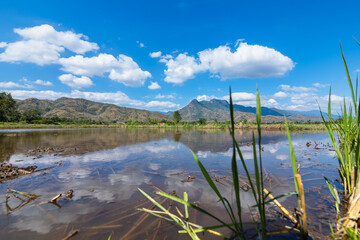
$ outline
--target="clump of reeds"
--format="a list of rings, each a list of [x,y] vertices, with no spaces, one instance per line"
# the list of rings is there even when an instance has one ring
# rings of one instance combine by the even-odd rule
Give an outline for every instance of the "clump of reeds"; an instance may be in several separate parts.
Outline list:
[[[326,119],[320,109],[321,115],[324,123],[337,157],[339,166],[338,167],[341,183],[343,187],[343,196],[341,200],[335,187],[325,178],[331,192],[335,200],[337,212],[336,231],[333,237],[340,238],[344,238],[346,235],[352,239],[358,239],[351,236],[359,236],[358,227],[357,229],[360,211],[360,187],[359,183],[360,173],[360,134],[359,130],[360,120],[360,112],[358,100],[358,80],[356,80],[355,92],[352,82],[342,48],[340,43],[340,47],[343,61],[351,94],[352,102],[348,104],[345,99],[341,107],[341,114],[339,119],[333,119],[331,115],[331,88],[329,93],[328,108],[328,119]],[[341,201],[343,212],[339,212],[339,207]]]
[[[189,202],[186,192],[183,199],[160,191],[157,194],[184,205],[184,209],[185,213],[183,215],[177,208],[177,214],[170,213],[169,211],[147,194],[140,189],[139,191],[161,210],[152,210],[144,208],[139,210],[167,220],[173,222],[182,228],[181,233],[186,233],[193,239],[199,239],[196,233],[207,231],[220,236],[226,237],[213,229],[224,228],[228,228],[234,235],[240,239],[245,239],[244,224],[253,224],[258,232],[260,239],[267,239],[267,222],[266,218],[265,205],[273,201],[289,219],[301,230],[303,239],[307,239],[307,228],[304,192],[296,162],[294,151],[292,147],[289,129],[286,122],[295,181],[294,182],[298,197],[298,220],[280,204],[277,199],[294,193],[288,193],[275,197],[264,188],[264,181],[262,161],[261,122],[261,109],[260,96],[257,89],[257,104],[256,119],[258,136],[257,145],[254,132],[252,138],[254,171],[255,179],[251,176],[249,172],[238,143],[235,138],[235,126],[232,97],[230,89],[230,117],[231,121],[228,128],[233,141],[233,152],[231,164],[232,168],[232,176],[234,193],[236,201],[235,209],[229,202],[220,192],[208,172],[194,153],[192,153],[200,168],[204,177],[209,185],[218,197],[232,223],[227,223],[219,217],[215,216],[204,209],[196,205]],[[241,164],[245,172],[251,191],[256,203],[255,207],[259,216],[259,221],[248,223],[243,222],[240,195],[239,175],[237,163],[237,156],[239,156]],[[210,217],[219,223],[219,225],[204,227],[189,222],[188,206]]]

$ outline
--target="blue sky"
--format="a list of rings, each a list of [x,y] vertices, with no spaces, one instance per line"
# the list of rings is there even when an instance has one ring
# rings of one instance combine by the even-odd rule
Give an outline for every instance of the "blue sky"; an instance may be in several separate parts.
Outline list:
[[[359,1],[351,1],[341,4],[337,1],[209,1],[62,1],[55,4],[51,1],[2,1],[0,14],[0,90],[12,93],[13,97],[21,99],[32,97],[47,99],[56,99],[63,96],[80,98],[155,111],[166,111],[179,109],[195,98],[199,100],[208,100],[212,98],[228,99],[228,90],[231,85],[235,103],[254,106],[255,100],[255,91],[258,84],[263,106],[302,111],[318,109],[317,101],[325,107],[330,86],[332,90],[334,102],[333,106],[336,110],[343,98],[350,96],[340,52],[339,40],[342,44],[353,80],[360,70],[360,48],[352,38],[360,38],[358,18]]]

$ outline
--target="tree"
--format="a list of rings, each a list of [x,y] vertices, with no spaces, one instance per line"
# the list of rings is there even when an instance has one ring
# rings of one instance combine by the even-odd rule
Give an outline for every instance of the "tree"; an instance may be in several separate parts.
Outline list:
[[[206,123],[206,119],[204,118],[199,118],[198,121],[199,125],[205,125]]]
[[[177,123],[179,123],[180,122],[182,118],[180,112],[178,111],[174,111],[173,116],[174,121]]]
[[[0,94],[0,121],[3,122],[7,122],[18,121],[20,116],[20,115],[17,109],[17,105],[15,100],[12,97],[10,93],[8,94],[4,92],[3,92],[1,93]]]
[[[22,113],[21,119],[29,123],[31,123],[36,120],[40,120],[41,118],[41,112],[39,110],[35,109],[30,109],[32,110],[27,110]]]

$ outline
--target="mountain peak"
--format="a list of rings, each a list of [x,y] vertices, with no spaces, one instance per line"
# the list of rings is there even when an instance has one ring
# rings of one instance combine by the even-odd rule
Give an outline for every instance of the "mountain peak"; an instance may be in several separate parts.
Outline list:
[[[192,99],[188,105],[198,105],[200,103],[197,99],[193,99],[193,101]]]
[[[213,103],[217,102],[222,103],[227,103],[227,101],[226,100],[218,99],[211,99],[210,102]]]

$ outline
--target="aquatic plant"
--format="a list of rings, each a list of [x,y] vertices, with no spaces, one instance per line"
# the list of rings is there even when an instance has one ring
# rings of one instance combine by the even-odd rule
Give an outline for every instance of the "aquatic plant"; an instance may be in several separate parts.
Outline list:
[[[335,151],[339,166],[338,167],[341,182],[344,192],[341,200],[343,211],[339,211],[340,198],[335,186],[331,185],[327,179],[325,178],[331,193],[334,197],[337,211],[336,231],[334,236],[341,238],[346,235],[353,239],[359,238],[359,234],[357,228],[357,222],[359,218],[360,210],[360,187],[359,183],[360,173],[360,134],[359,130],[360,120],[360,112],[358,100],[358,79],[356,79],[356,83],[355,92],[341,45],[340,43],[341,52],[351,96],[352,102],[348,105],[345,98],[341,107],[340,119],[333,119],[331,115],[331,90],[330,88],[328,103],[328,121],[324,116],[320,108],[321,115],[332,145]],[[358,238],[354,238],[357,234]],[[355,39],[358,44],[360,45],[358,41]]]
[[[290,152],[292,171],[294,179],[294,184],[295,186],[298,203],[298,209],[301,213],[301,214],[298,218],[298,224],[299,224],[298,228],[300,229],[302,238],[306,240],[308,236],[307,223],[307,216],[306,212],[305,199],[303,185],[301,179],[300,170],[298,166],[297,168],[296,158],[294,148],[293,149],[288,123],[286,117],[285,118],[285,122]]]
[[[233,232],[239,239],[245,239],[244,224],[250,224],[254,225],[261,239],[266,239],[267,235],[267,225],[265,205],[271,202],[276,203],[287,217],[288,216],[295,224],[299,222],[285,209],[277,201],[277,199],[286,196],[297,193],[293,192],[284,194],[274,198],[264,187],[264,179],[262,158],[261,154],[262,150],[261,133],[261,109],[260,96],[257,89],[257,102],[256,121],[258,138],[256,143],[254,131],[252,135],[253,157],[255,180],[251,176],[239,146],[235,138],[235,124],[232,98],[230,89],[230,117],[231,121],[228,128],[233,141],[233,153],[231,162],[233,186],[236,203],[235,210],[227,198],[222,195],[206,169],[196,155],[192,152],[194,158],[197,162],[205,179],[219,199],[229,218],[232,223],[227,223],[223,220],[200,207],[189,202],[186,192],[183,199],[173,195],[158,191],[157,194],[184,205],[185,212],[185,216],[177,209],[178,215],[171,213],[164,207],[139,188],[139,191],[161,210],[157,211],[144,208],[138,210],[146,212],[153,215],[175,223],[183,229],[179,233],[186,233],[193,239],[198,239],[197,233],[207,231],[225,237],[220,233],[214,231],[214,229],[223,228],[227,228]],[[236,156],[239,156],[242,166],[245,171],[250,188],[256,204],[255,206],[260,217],[260,222],[243,222],[242,217],[242,213],[240,193],[239,175]],[[293,166],[295,166],[294,179],[296,179],[295,184],[298,193],[299,205],[299,209],[303,213],[301,217],[300,226],[303,238],[307,239],[306,213],[305,208],[304,194],[301,182],[301,178],[296,169],[296,161],[294,151],[291,144],[291,139],[288,124],[287,127]],[[202,227],[189,222],[187,208],[190,207],[206,215],[220,223],[220,225],[206,227]],[[260,228],[256,227],[260,224]]]

